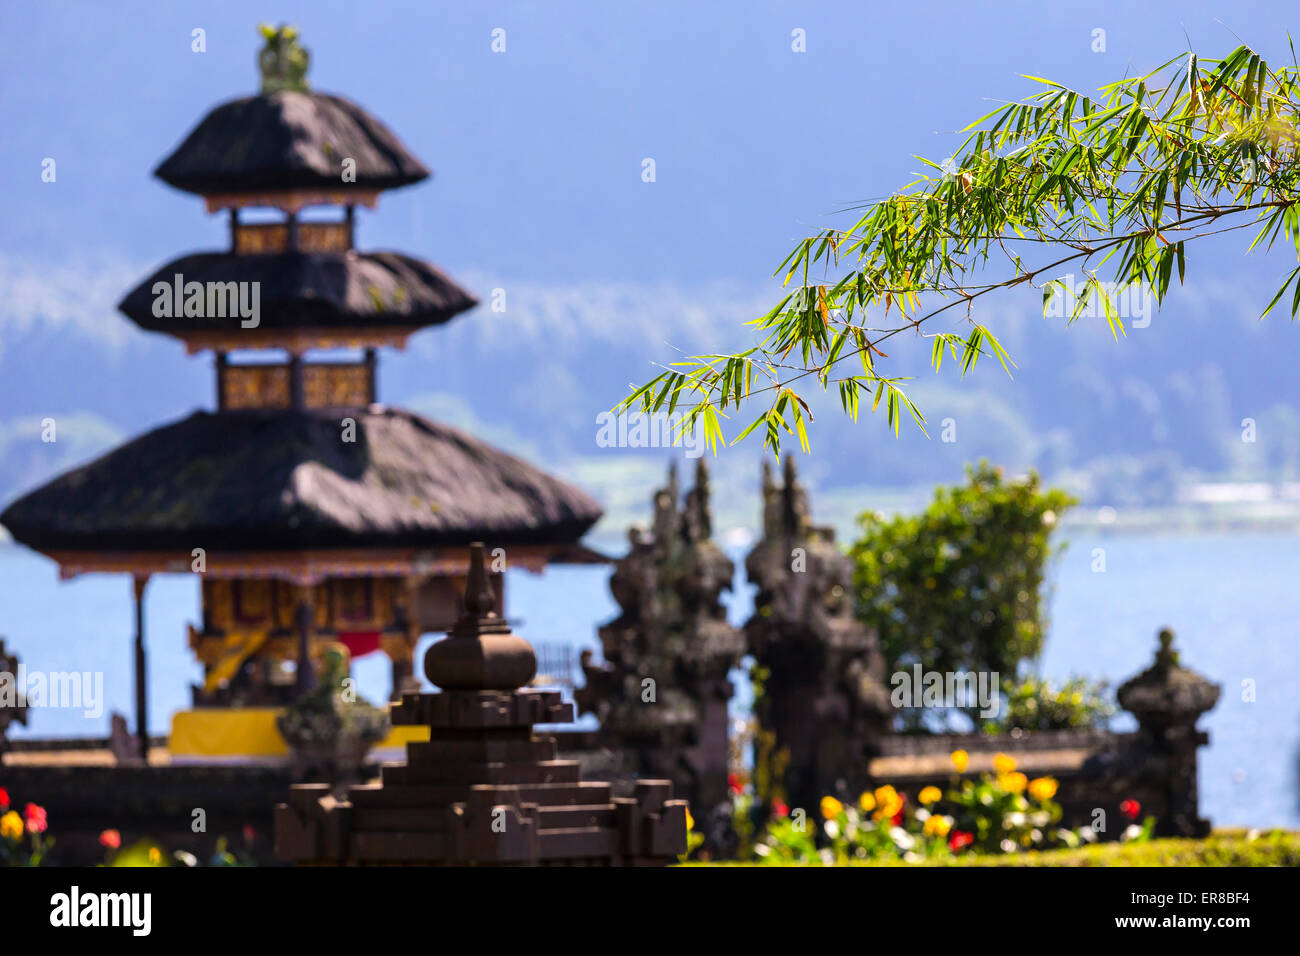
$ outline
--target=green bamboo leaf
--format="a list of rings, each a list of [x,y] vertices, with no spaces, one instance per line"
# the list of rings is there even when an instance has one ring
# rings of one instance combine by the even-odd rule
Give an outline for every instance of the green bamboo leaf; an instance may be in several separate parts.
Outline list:
[[[1264,310],[1260,317],[1262,320],[1269,314],[1285,292],[1287,288],[1300,274],[1300,265],[1292,271]],[[1293,306],[1293,318],[1296,311]]]

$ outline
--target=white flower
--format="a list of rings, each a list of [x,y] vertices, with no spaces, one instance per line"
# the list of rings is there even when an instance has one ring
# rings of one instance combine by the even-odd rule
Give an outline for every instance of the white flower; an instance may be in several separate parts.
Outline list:
[[[900,849],[909,850],[915,845],[915,838],[901,827],[894,826],[890,830],[890,834],[891,838]]]
[[[1014,841],[1007,839],[1003,839],[1000,844],[1000,849],[1005,853],[1012,853],[1016,852],[1017,847]]]

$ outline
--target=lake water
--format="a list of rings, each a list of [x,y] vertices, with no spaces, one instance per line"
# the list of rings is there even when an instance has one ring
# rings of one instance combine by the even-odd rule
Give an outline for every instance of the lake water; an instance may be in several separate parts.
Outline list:
[[[1173,627],[1182,661],[1223,686],[1221,702],[1200,723],[1211,734],[1211,745],[1201,752],[1202,811],[1217,825],[1300,826],[1300,686],[1296,626],[1300,618],[1300,538],[1278,535],[1075,537],[1053,569],[1049,636],[1039,671],[1056,680],[1077,674],[1110,680],[1112,687],[1151,663],[1158,627]],[[29,711],[29,728],[13,728],[13,737],[106,735],[111,710],[133,714],[131,586],[125,576],[91,576],[60,583],[53,563],[20,547],[0,547],[0,630],[30,670],[103,672],[105,705],[103,715],[88,718],[80,711],[48,708]],[[556,568],[541,576],[509,571],[509,614],[520,621],[517,631],[534,642],[596,647],[595,627],[617,613],[606,584],[608,571],[598,568]],[[201,677],[186,645],[186,623],[197,619],[198,588],[192,576],[162,576],[150,582],[146,600],[151,728],[164,733],[173,712],[189,705],[189,685]],[[362,693],[375,701],[386,697],[390,675],[382,654],[357,660],[353,669]],[[750,591],[742,587],[729,609],[736,624],[749,615]],[[1105,572],[1093,571],[1096,548],[1105,550]],[[1254,681],[1255,701],[1243,700],[1243,681]],[[1132,719],[1120,714],[1116,729],[1130,729]]]

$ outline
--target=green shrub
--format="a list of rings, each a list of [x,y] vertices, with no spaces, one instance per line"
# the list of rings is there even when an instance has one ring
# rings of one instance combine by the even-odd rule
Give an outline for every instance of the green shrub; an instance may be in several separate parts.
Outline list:
[[[967,469],[967,484],[937,489],[934,500],[922,514],[885,519],[871,512],[859,517],[862,534],[849,551],[855,562],[855,587],[860,618],[879,633],[887,665],[893,673],[920,664],[925,672],[992,672],[1012,680],[1024,661],[1038,656],[1045,634],[1042,593],[1046,564],[1054,552],[1049,538],[1061,514],[1076,502],[1059,489],[1042,490],[1036,472],[1018,480],[1005,480],[1001,471],[985,462]],[[922,715],[914,709],[903,714],[906,725],[920,729]],[[966,711],[977,725],[981,720],[973,707]]]
[[[1003,681],[1003,707],[998,717],[984,724],[983,731],[992,734],[1006,733],[1016,729],[1038,731],[1076,729],[1102,729],[1116,709],[1109,699],[1108,685],[1104,682],[1092,682],[1083,678],[1073,678],[1057,689],[1050,682],[1033,677],[1018,681]]]

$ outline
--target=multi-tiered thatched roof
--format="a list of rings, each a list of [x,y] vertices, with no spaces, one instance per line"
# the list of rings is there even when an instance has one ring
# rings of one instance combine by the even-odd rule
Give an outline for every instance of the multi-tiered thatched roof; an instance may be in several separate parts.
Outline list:
[[[259,328],[269,330],[300,328],[330,329],[379,327],[408,331],[441,324],[476,305],[478,300],[431,263],[394,252],[348,253],[286,252],[266,255],[241,255],[230,253],[202,253],[185,256],[165,265],[134,288],[121,302],[118,308],[141,328],[174,335],[239,330],[242,319],[233,309],[192,317],[155,315],[155,284],[161,282],[171,286],[177,274],[187,283],[259,283]]]
[[[345,157],[355,160],[355,183],[350,187],[360,190],[384,190],[405,186],[427,178],[430,172],[385,125],[351,101],[340,96],[310,91],[282,90],[227,102],[213,109],[155,171],[156,176],[178,189],[209,196],[231,193],[301,189],[338,189],[342,186],[341,165]]]
[[[269,549],[383,547],[449,548],[484,539],[492,546],[575,543],[601,516],[600,506],[585,493],[465,433],[399,409],[375,406],[346,413],[355,421],[355,441],[344,440],[339,412],[264,410],[217,414],[202,411],[139,437],[95,461],[67,473],[11,504],[0,519],[18,541],[42,551],[189,551],[193,548]]]

